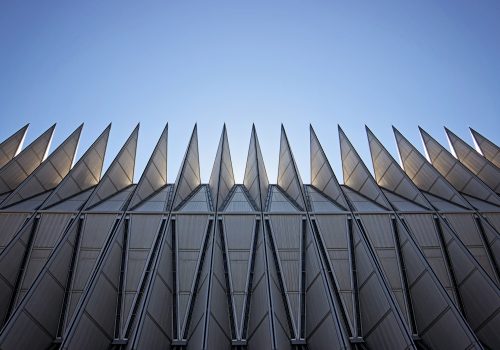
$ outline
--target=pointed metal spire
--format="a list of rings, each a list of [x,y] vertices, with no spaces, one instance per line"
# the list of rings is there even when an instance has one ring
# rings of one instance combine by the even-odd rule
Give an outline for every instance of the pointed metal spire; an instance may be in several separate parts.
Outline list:
[[[471,133],[473,137],[475,143],[476,149],[479,152],[487,159],[498,167],[500,168],[500,148],[494,143],[482,135],[478,132],[471,128],[470,129]]]
[[[310,126],[310,156],[311,178],[311,184],[317,188],[322,192],[345,208],[348,208],[348,205],[337,179],[322,147],[311,124]]]
[[[129,207],[132,208],[141,202],[156,191],[167,184],[167,152],[168,130],[168,123],[164,129],[151,156],[139,181],[132,197]]]
[[[72,166],[83,126],[82,123],[58,148],[51,153],[47,159],[42,162],[40,166],[35,169],[2,203],[2,206],[7,206],[52,189],[58,185],[69,172]]]
[[[56,125],[54,124],[40,136],[3,167],[0,170],[0,194],[12,191],[34,171],[42,162],[46,157],[52,138],[54,130]]]
[[[460,194],[427,160],[394,126],[393,128],[402,164],[405,172],[418,188],[425,191],[464,207],[470,208],[469,204]]]
[[[29,124],[27,124],[17,131],[8,138],[1,143],[0,144],[0,168],[2,167],[18,154],[22,147],[28,128]]]
[[[227,135],[226,126],[224,124],[215,159],[209,181],[209,184],[216,209],[219,210],[222,206],[228,194],[234,185],[235,183],[233,170]]]
[[[252,125],[252,129],[244,177],[243,184],[247,189],[253,201],[257,204],[258,210],[263,210],[266,201],[269,183],[257,135],[255,125]]]
[[[380,186],[389,190],[401,196],[417,203],[425,208],[432,209],[432,207],[428,201],[403,170],[401,167],[371,131],[367,126],[366,128],[369,144],[376,182]]]
[[[175,182],[172,208],[176,208],[179,204],[191,194],[193,190],[201,184],[200,169],[198,144],[197,125],[195,124],[183,161]]]
[[[497,193],[500,193],[500,169],[479,153],[472,147],[448,129],[446,127],[445,129],[448,139],[455,155],[459,160],[463,164],[473,173],[477,176],[487,185]]]
[[[103,165],[111,124],[109,124],[106,128],[82,156],[68,174],[61,182],[53,192],[42,207],[42,208],[46,208],[86,190],[95,185],[99,182]]]
[[[139,123],[133,131],[109,167],[101,180],[92,193],[85,207],[88,208],[109,197],[115,194],[126,187],[132,184],[133,180],[137,145],[139,128]]]
[[[419,126],[420,131],[429,159],[432,164],[444,178],[450,182],[458,191],[481,199],[495,204],[500,205],[500,197],[490,188],[456,158],[444,147],[440,144]]]
[[[305,202],[305,196],[303,192],[303,184],[294,159],[283,124],[281,126],[280,150],[279,159],[278,176],[277,183],[289,197],[305,210],[306,207]]]
[[[377,203],[383,207],[389,209],[390,205],[375,181],[372,175],[343,131],[340,126],[338,126],[341,154],[344,183],[351,188]]]

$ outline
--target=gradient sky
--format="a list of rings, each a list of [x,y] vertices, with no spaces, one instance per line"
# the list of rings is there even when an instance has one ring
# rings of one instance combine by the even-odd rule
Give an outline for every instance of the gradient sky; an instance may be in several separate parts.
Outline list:
[[[81,123],[85,122],[78,154],[82,154],[109,122],[113,122],[106,164],[110,162],[137,122],[141,122],[135,179],[139,177],[165,124],[169,123],[168,179],[174,182],[194,123],[198,122],[202,181],[208,181],[223,123],[227,124],[236,182],[242,182],[252,122],[256,124],[270,180],[276,182],[278,163],[280,124],[284,123],[304,182],[309,182],[309,123],[313,124],[338,177],[342,181],[337,125],[341,125],[369,167],[371,163],[364,125],[368,125],[393,154],[397,155],[391,124],[395,126],[422,151],[417,124],[447,146],[443,124],[470,143],[469,125],[498,144],[500,140],[500,1],[425,0],[413,1],[185,1],[28,1],[2,0],[0,7],[0,140],[4,139],[27,122],[31,123],[25,145],[53,123],[58,122],[52,150]]]

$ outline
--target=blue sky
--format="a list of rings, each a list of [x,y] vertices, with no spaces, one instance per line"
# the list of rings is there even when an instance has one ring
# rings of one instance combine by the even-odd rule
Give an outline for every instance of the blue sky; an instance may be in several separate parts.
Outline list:
[[[169,181],[174,181],[194,123],[198,122],[202,179],[208,181],[223,122],[227,124],[236,182],[242,182],[252,122],[256,124],[270,180],[275,183],[278,164],[280,124],[284,122],[303,180],[309,182],[309,122],[314,126],[338,177],[342,181],[337,125],[341,125],[369,167],[371,163],[364,126],[368,125],[395,156],[396,150],[391,125],[395,126],[422,150],[417,124],[446,145],[443,124],[470,143],[469,125],[498,144],[500,140],[500,1],[425,1],[236,1],[16,1],[4,0],[0,4],[0,139],[4,139],[27,122],[31,123],[26,143],[32,140],[53,123],[57,122],[53,148],[81,123],[86,122],[79,148],[80,156],[109,122],[113,122],[106,164],[110,162],[137,122],[141,121],[136,180],[140,175],[165,123],[169,121]]]

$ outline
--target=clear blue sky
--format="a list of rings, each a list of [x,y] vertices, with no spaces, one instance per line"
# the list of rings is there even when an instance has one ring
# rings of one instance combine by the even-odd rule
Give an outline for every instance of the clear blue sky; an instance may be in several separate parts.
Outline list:
[[[472,126],[497,143],[500,139],[500,1],[438,1],[271,1],[26,1],[4,0],[0,4],[0,134],[2,140],[27,122],[31,123],[26,143],[31,141],[54,122],[58,122],[53,148],[81,123],[86,122],[79,148],[79,156],[109,122],[113,123],[106,165],[110,162],[137,122],[141,122],[136,179],[140,175],[165,123],[169,121],[169,182],[175,179],[193,124],[198,121],[202,180],[208,181],[223,122],[227,123],[236,181],[242,182],[252,121],[256,125],[270,179],[275,183],[278,164],[280,122],[284,123],[304,181],[309,182],[309,143],[308,124],[312,123],[341,181],[337,125],[341,125],[371,170],[371,163],[364,127],[366,123],[396,156],[396,149],[390,125],[395,125],[422,150],[417,125],[421,126],[446,145],[443,124],[470,142],[467,126]]]

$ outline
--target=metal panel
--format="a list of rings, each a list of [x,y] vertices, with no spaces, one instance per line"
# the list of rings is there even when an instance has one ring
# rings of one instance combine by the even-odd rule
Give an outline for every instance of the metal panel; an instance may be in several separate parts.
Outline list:
[[[97,347],[95,336],[99,339],[98,348],[107,348],[106,343],[106,339],[108,346],[113,338],[118,298],[119,280],[124,238],[127,233],[127,227],[124,220],[117,228],[116,232],[111,232],[112,236],[112,240],[108,249],[103,252],[102,264],[96,266],[96,276],[82,293],[80,305],[76,311],[65,336],[61,348],[66,349],[80,348],[84,349],[93,344]],[[80,266],[77,264],[76,277],[77,279],[81,277]],[[96,328],[99,332],[91,331]],[[91,337],[88,336],[89,333],[94,335]],[[86,249],[82,244],[81,249]]]
[[[300,178],[288,140],[283,124],[281,128],[280,149],[277,183],[291,199],[295,201],[301,208],[305,208],[302,180]]]
[[[53,152],[23,182],[2,202],[2,206],[7,206],[34,196],[47,191],[56,187],[69,172],[73,163],[83,124],[78,128]]]
[[[45,209],[47,210],[54,211],[78,211],[83,205],[92,193],[93,189],[91,188],[80,193],[56,203],[52,206]]]
[[[16,306],[20,301],[21,299],[32,285],[36,277],[40,272],[47,261],[50,255],[60,239],[71,218],[72,214],[42,214],[33,240],[33,244],[29,253],[28,260],[23,274]]]
[[[277,186],[271,186],[271,194],[269,212],[297,212],[298,210],[297,206],[291,203],[285,196]]]
[[[300,294],[302,289],[301,286],[301,273],[302,269],[301,262],[302,232],[302,217],[298,215],[281,215],[283,216],[273,215],[271,219],[273,241],[276,254],[285,294],[289,310],[295,331],[295,336],[299,338],[301,310]]]
[[[143,212],[156,211],[158,212],[166,210],[167,202],[171,192],[173,189],[173,185],[167,185],[160,190],[155,194],[150,197],[151,198],[146,199],[135,207],[133,209],[134,211],[139,212]]]
[[[392,192],[382,189],[382,190],[384,194],[392,205],[394,206],[395,210],[408,212],[415,211],[422,211],[427,210],[426,208],[419,205]]]
[[[163,186],[166,185],[167,179],[167,148],[168,124],[163,131],[140,179],[133,197],[130,203],[130,207],[133,207],[148,197]]]
[[[55,127],[55,124],[51,127],[35,140],[15,157],[6,164],[0,169],[0,193],[8,192],[13,190],[33,172],[42,162],[45,158],[52,138]]]
[[[310,130],[310,155],[311,177],[311,184],[344,207],[347,208],[348,206],[333,170],[315,133],[311,125]]]
[[[161,225],[155,245],[159,244],[160,246],[157,260],[151,271],[151,279],[148,288],[145,292],[143,316],[138,319],[138,328],[136,336],[125,334],[129,339],[128,348],[146,349],[153,348],[169,348],[173,337],[173,315],[172,310],[173,302],[172,267],[172,245],[168,242],[172,242],[172,228],[173,222],[169,223],[164,232],[162,232],[164,224]],[[131,246],[137,245],[131,241]],[[152,262],[150,259],[148,264]]]
[[[17,155],[21,148],[24,141],[29,124],[26,125],[13,134],[1,143],[0,144],[0,169],[13,158]]]
[[[492,280],[499,284],[498,277],[495,272],[493,263],[490,259],[487,249],[487,242],[484,242],[478,227],[472,214],[463,214],[446,214],[445,216],[448,221],[457,234],[463,244],[467,247],[469,251],[479,263]]]
[[[464,312],[471,327],[482,342],[493,349],[500,341],[500,334],[493,329],[500,329],[500,318],[496,317],[500,310],[500,291],[494,283],[487,275],[478,263],[456,237],[447,225],[443,225],[443,234],[449,256],[455,272],[456,280],[460,295],[463,302]]]
[[[263,226],[261,221],[257,243],[257,248],[255,254],[255,263],[252,286],[248,320],[247,342],[249,350],[273,349],[274,331],[272,327],[271,317],[275,316],[271,314],[270,305],[270,297],[268,287],[267,289],[266,262],[265,249],[262,231]]]
[[[254,239],[255,226],[255,216],[251,215],[241,215],[235,216],[231,215],[227,215],[224,219],[225,244],[228,258],[228,271],[230,279],[231,293],[233,300],[236,324],[240,333],[241,333],[245,316],[243,308],[247,297],[247,283],[251,283],[249,274],[250,272],[250,261]]]
[[[29,214],[25,213],[0,213],[0,253],[14,236],[18,231],[23,223],[29,218]]]
[[[198,190],[191,195],[185,202],[179,210],[179,211],[184,212],[206,212],[210,210],[209,206],[207,190],[209,186],[203,185],[198,188]]]
[[[258,139],[254,124],[252,130],[244,176],[243,183],[246,188],[247,188],[251,198],[259,210],[263,210],[263,207],[266,201],[266,197],[268,192],[269,183]]]
[[[366,127],[370,149],[374,170],[375,178],[378,185],[398,194],[398,195],[417,203],[425,208],[430,208],[428,202],[418,189],[404,172],[400,166],[386,149],[369,129]]]
[[[108,198],[98,203],[89,210],[95,212],[118,211],[124,209],[124,205],[125,205],[128,199],[134,191],[136,185],[131,185],[120,191]]]
[[[46,208],[62,201],[65,199],[69,199],[81,192],[86,190],[94,186],[99,182],[103,165],[105,153],[111,125],[109,125],[94,142],[88,149],[58,186],[53,192],[50,198],[44,206]]]
[[[449,142],[453,149],[455,155],[459,160],[463,164],[473,173],[477,176],[492,189],[497,193],[500,193],[500,169],[484,157],[456,135],[446,128],[445,127]]]
[[[224,125],[221,137],[219,143],[209,182],[209,185],[216,209],[217,210],[221,209],[227,196],[235,183],[230,152],[229,147],[226,128]]]
[[[313,211],[318,213],[325,212],[338,212],[343,211],[348,207],[342,208],[335,204],[321,193],[311,186],[306,186],[310,203]]]
[[[137,125],[107,170],[105,174],[95,189],[86,205],[87,208],[92,206],[113,195],[123,189],[132,184],[134,172],[139,125]]]
[[[253,212],[255,209],[249,201],[245,193],[244,194],[244,190],[241,185],[236,185],[236,189],[233,192],[224,208],[224,212]]]
[[[392,348],[396,349],[413,348],[414,346],[407,328],[396,306],[395,302],[392,298],[377,267],[378,266],[371,254],[369,248],[357,226],[353,224],[353,231],[354,251],[356,258],[357,281],[359,297],[362,334],[369,348]],[[373,300],[379,300],[375,304]]]
[[[373,247],[380,264],[383,272],[394,295],[403,295],[404,291],[403,279],[400,265],[398,262],[398,254],[390,215],[361,215],[361,219],[368,237],[369,241]],[[407,304],[405,298],[396,298],[399,307],[408,325],[410,325],[410,316]]]
[[[87,214],[75,263],[73,281],[70,292],[69,299],[69,305],[66,318],[66,328],[69,324],[76,309],[76,306],[93,271],[102,249],[110,233],[112,227],[116,220],[116,215],[96,214]]]
[[[222,221],[218,220],[214,237],[214,243],[211,260],[210,283],[210,292],[207,304],[206,319],[205,331],[204,348],[209,349],[231,349],[231,339],[235,338],[233,321],[234,317],[234,310],[228,306],[232,306],[227,297],[230,292],[225,279],[225,268],[223,259],[224,243],[224,232],[221,232],[219,225],[222,225]]]
[[[430,161],[443,177],[447,179],[457,190],[490,202],[500,205],[500,197],[447,150],[421,128],[420,130]]]
[[[346,185],[362,194],[364,196],[372,200],[381,206],[386,208],[390,208],[389,204],[367,168],[355,149],[339,126],[339,136],[341,152],[343,174],[345,186]]]
[[[349,188],[344,186],[343,189],[345,194],[350,201],[354,206],[355,210],[362,212],[383,212],[388,210],[375,202],[365,197]]]
[[[308,348],[321,348],[328,344],[329,349],[346,349],[349,345],[347,326],[344,322],[341,310],[343,306],[338,304],[331,296],[326,277],[323,273],[319,254],[314,239],[313,234],[307,224],[305,235],[305,251],[303,251],[306,271],[304,284],[305,302],[301,323],[303,321],[301,334],[307,341]]]
[[[402,162],[404,170],[411,180],[414,182],[416,186],[423,190],[450,201],[461,206],[469,207],[468,203],[461,196],[457,191],[425,158],[397,129],[393,128],[399,152],[400,158]]]
[[[200,173],[198,146],[197,126],[195,125],[180,169],[175,182],[174,196],[173,201],[173,208],[176,208],[195,188],[199,186],[201,182]]]
[[[349,247],[349,239],[347,225],[347,215],[317,215],[315,218],[318,223],[321,237],[326,249],[330,263],[342,300],[343,306],[349,319],[351,329],[354,329],[356,323],[354,313],[355,305],[351,266]]]
[[[471,133],[474,139],[476,145],[476,149],[481,152],[484,157],[500,168],[500,148],[495,144],[476,131],[470,128]]]
[[[78,224],[74,223],[61,241],[36,279],[33,286],[11,317],[0,334],[0,347],[5,348],[28,349],[38,348],[43,349],[48,348],[57,335],[67,278],[67,272],[71,262],[74,247],[78,233]],[[28,333],[35,337],[28,342],[24,341]],[[42,330],[45,336],[39,336]],[[39,329],[43,324],[43,330]]]

